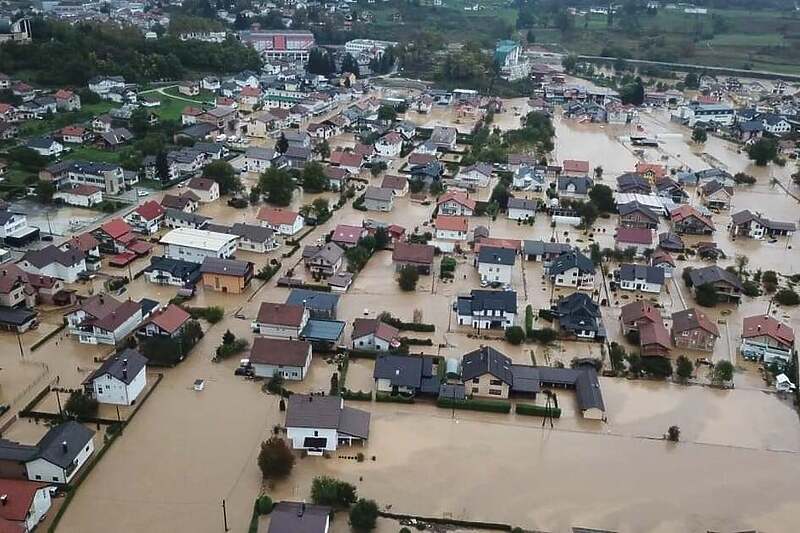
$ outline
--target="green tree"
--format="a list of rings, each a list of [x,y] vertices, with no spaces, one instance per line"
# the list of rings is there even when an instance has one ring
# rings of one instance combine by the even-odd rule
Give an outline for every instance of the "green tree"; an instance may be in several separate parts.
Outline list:
[[[38,201],[44,204],[48,204],[52,202],[54,193],[56,189],[52,182],[40,180],[36,185],[36,196]]]
[[[497,203],[501,210],[506,210],[510,196],[507,185],[502,182],[498,182],[495,186],[492,191],[489,201],[491,203]]]
[[[275,151],[279,154],[284,154],[288,149],[289,145],[284,133],[282,131],[280,135],[276,142],[275,147]]]
[[[205,167],[203,171],[203,175],[208,178],[213,180],[218,183],[221,195],[234,194],[238,192],[242,189],[242,185],[233,167],[227,161],[221,160],[216,160]]]
[[[315,146],[313,151],[322,159],[325,160],[329,158],[331,151],[329,142],[327,140],[323,140]]]
[[[400,288],[404,291],[410,292],[415,290],[419,278],[419,274],[416,268],[410,265],[406,265],[400,268],[398,281]]]
[[[324,221],[329,217],[330,213],[329,201],[325,198],[316,198],[312,203],[313,210],[316,217],[318,221]]]
[[[642,105],[644,101],[645,92],[643,83],[641,78],[637,77],[633,82],[626,85],[620,90],[620,98],[623,104],[630,104],[638,106]]]
[[[87,419],[97,416],[99,406],[99,402],[91,396],[81,391],[72,392],[64,406],[64,411],[67,416],[79,419]]]
[[[160,181],[165,183],[171,180],[170,169],[168,160],[165,152],[161,151],[156,155],[155,166],[155,172],[157,177]]]
[[[800,297],[793,289],[789,288],[783,288],[776,293],[774,297],[775,301],[785,306],[795,306],[800,304]]]
[[[746,148],[747,153],[749,158],[755,162],[759,166],[766,166],[768,163],[776,158],[778,154],[777,148],[778,148],[777,142],[775,139],[767,138],[762,138],[757,141]]]
[[[38,171],[45,167],[48,163],[48,159],[32,149],[25,147],[18,147],[8,150],[8,159],[16,162],[25,169],[31,171]]]
[[[685,75],[684,84],[687,89],[695,90],[699,88],[699,78],[694,72],[690,72]]]
[[[149,120],[149,112],[147,108],[141,107],[134,110],[131,114],[129,122],[131,131],[137,137],[143,137],[147,132],[150,127]]]
[[[387,228],[383,226],[376,228],[374,235],[375,243],[375,248],[378,250],[384,250],[389,246],[390,242],[390,237]]]
[[[372,500],[366,500],[362,498],[357,501],[350,510],[349,517],[350,524],[353,530],[359,533],[367,533],[374,530],[377,524],[378,510],[377,504]]]
[[[223,335],[222,340],[222,344],[225,345],[232,345],[236,340],[236,336],[228,329]]]
[[[691,377],[693,372],[693,364],[686,356],[682,355],[677,358],[676,363],[676,373],[683,381]]]
[[[312,481],[311,494],[311,499],[313,503],[320,505],[325,505],[342,508],[346,508],[357,501],[357,491],[355,485],[326,476],[318,476]]]
[[[734,368],[731,362],[726,360],[721,360],[714,365],[712,373],[712,382],[719,384],[732,381],[734,372]]]
[[[680,428],[675,425],[668,427],[667,440],[674,442],[678,442],[680,439]]]
[[[609,349],[609,357],[613,371],[620,372],[624,370],[624,362],[626,358],[626,351],[623,346],[615,342],[612,342]]]
[[[258,458],[258,465],[265,479],[282,479],[286,477],[290,474],[295,462],[295,458],[291,450],[283,439],[277,436],[274,436],[262,443],[260,452]]]
[[[590,199],[601,213],[612,213],[615,209],[615,205],[613,193],[610,187],[602,184],[598,184],[593,186],[589,193],[589,197]]]
[[[578,63],[578,59],[577,55],[569,54],[562,59],[562,65],[565,71],[569,73],[574,72],[576,68]]]
[[[358,64],[356,60],[350,53],[346,53],[342,59],[341,70],[342,73],[346,73],[348,72],[353,74],[357,77],[360,77],[360,70]]]
[[[325,175],[323,167],[320,163],[312,161],[305,164],[302,173],[302,177],[303,191],[311,193],[318,193],[327,189],[328,179]]]
[[[386,123],[390,123],[394,122],[397,118],[397,113],[393,106],[387,105],[381,105],[378,110],[378,119]]]
[[[311,50],[306,68],[309,73],[320,75],[327,76],[333,73],[335,69],[334,66],[333,59],[325,49],[317,47]]]
[[[295,184],[294,180],[287,170],[272,167],[268,169],[260,175],[258,189],[265,195],[268,202],[275,205],[284,206],[288,206],[291,202]]]
[[[707,141],[707,133],[705,129],[700,127],[695,127],[692,133],[692,139],[695,143],[702,144]]]
[[[263,515],[267,515],[272,511],[273,507],[273,501],[269,496],[265,494],[260,496],[257,501],[258,514]]]
[[[598,209],[593,202],[583,202],[576,208],[581,218],[581,224],[583,228],[588,229],[592,227],[599,215]]]
[[[518,326],[513,326],[505,329],[505,337],[508,342],[514,345],[519,345],[524,341],[525,337],[525,332],[522,327]]]
[[[704,307],[714,307],[718,302],[719,298],[716,290],[713,284],[706,284],[695,287],[695,298],[698,304]]]

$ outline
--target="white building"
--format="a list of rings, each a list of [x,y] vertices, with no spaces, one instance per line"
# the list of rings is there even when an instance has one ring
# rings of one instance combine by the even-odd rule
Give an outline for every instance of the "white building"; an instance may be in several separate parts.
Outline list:
[[[257,218],[263,227],[268,227],[280,235],[286,235],[291,236],[301,231],[304,226],[305,221],[303,216],[296,212],[280,208],[266,207],[262,207],[257,214]]]
[[[617,273],[620,288],[624,290],[639,291],[655,294],[659,294],[664,286],[665,278],[665,274],[664,269],[658,267],[636,264],[622,264]]]
[[[510,284],[512,279],[513,270],[515,265],[516,253],[513,249],[488,246],[481,246],[476,260],[478,269],[482,283],[495,283]]]
[[[469,229],[469,223],[467,218],[462,216],[447,216],[439,215],[434,222],[435,232],[434,241],[432,244],[444,252],[452,252],[456,246],[466,242]]]
[[[352,337],[352,346],[354,350],[374,351],[385,352],[400,346],[399,330],[392,326],[376,319],[356,318],[354,321]]]
[[[146,375],[146,367],[147,359],[134,349],[127,349],[110,357],[84,381],[84,387],[99,403],[117,405],[133,405],[146,386],[147,382]]]
[[[183,227],[174,229],[161,238],[160,242],[164,247],[164,257],[198,263],[202,263],[206,257],[229,258],[233,256],[237,248],[238,236],[234,235]]]
[[[367,441],[369,434],[370,413],[345,406],[343,398],[336,396],[312,396],[300,394],[294,394],[289,397],[286,414],[285,429],[294,449],[307,450],[310,455],[320,455],[324,452],[334,451],[342,444],[350,445],[356,442]]]
[[[676,114],[677,118],[688,126],[693,128],[698,122],[705,123],[712,123],[721,126],[729,126],[733,124],[735,119],[735,110],[730,106],[722,104],[707,104],[691,103],[691,104],[679,107]]]
[[[459,296],[456,301],[455,307],[458,325],[468,326],[474,329],[505,329],[515,325],[517,313],[517,299],[515,291],[474,289],[469,296]]]
[[[79,275],[87,270],[86,259],[85,255],[79,250],[62,250],[52,245],[49,245],[41,249],[31,251],[25,254],[19,264],[20,268],[31,274],[44,275],[60,279],[68,283],[73,283],[77,280]]]
[[[66,187],[53,194],[53,199],[60,200],[69,205],[84,207],[88,208],[103,202],[103,189],[92,185],[80,184],[74,184],[74,185]]]
[[[351,55],[355,58],[360,54],[365,53],[373,57],[379,57],[383,55],[387,49],[398,45],[398,43],[393,41],[388,41],[368,39],[354,39],[345,43],[345,52]]]
[[[2,505],[0,509],[0,523],[8,527],[7,532],[29,533],[39,524],[51,506],[50,486],[44,483],[18,479],[0,479],[0,495],[2,495]]]
[[[257,337],[253,340],[248,359],[256,377],[271,378],[277,374],[287,380],[301,381],[306,377],[312,358],[312,347],[310,343],[305,341],[263,337]]]
[[[257,317],[252,323],[252,329],[254,333],[268,337],[292,340],[299,339],[300,334],[308,322],[311,312],[302,305],[262,302]]]
[[[93,437],[94,432],[77,422],[69,421],[54,427],[49,430],[36,446],[36,452],[34,458],[24,463],[28,479],[32,481],[40,481],[51,483],[66,484],[71,480],[94,451]]]
[[[547,271],[551,279],[556,286],[576,288],[580,290],[593,290],[595,285],[595,268],[591,260],[579,252],[575,251],[562,254],[551,263]]]
[[[507,215],[509,219],[516,220],[533,220],[535,217],[537,206],[537,201],[521,198],[508,198]]]

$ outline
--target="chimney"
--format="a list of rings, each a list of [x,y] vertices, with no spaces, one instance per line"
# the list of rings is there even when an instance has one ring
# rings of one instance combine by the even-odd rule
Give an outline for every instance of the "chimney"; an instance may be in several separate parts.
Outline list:
[[[757,331],[760,332],[761,330],[761,325],[759,325],[761,324],[757,325]]]
[[[8,499],[8,495],[6,494],[2,494],[0,497],[0,504],[3,506],[7,505]]]
[[[127,368],[123,368],[122,373],[123,375],[123,379],[127,380],[128,378],[128,372]]]
[[[64,441],[62,441],[62,451],[66,453],[68,450],[68,444],[66,440]]]

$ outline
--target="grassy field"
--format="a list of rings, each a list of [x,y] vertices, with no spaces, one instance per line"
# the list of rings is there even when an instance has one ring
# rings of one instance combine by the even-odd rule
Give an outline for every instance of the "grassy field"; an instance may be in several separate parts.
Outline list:
[[[150,92],[146,95],[152,99],[160,101],[160,105],[151,109],[163,120],[180,120],[182,111],[189,106],[194,106],[198,107],[204,102],[210,103],[214,101],[214,94],[203,90],[199,96],[191,97],[186,97],[177,93],[177,86],[173,88],[165,89],[165,94],[157,92]],[[191,102],[186,100],[192,100]]]
[[[119,163],[121,152],[104,150],[90,146],[80,146],[73,149],[65,158],[100,162]]]
[[[113,103],[104,101],[94,104],[87,104],[82,106],[81,110],[72,112],[58,113],[49,118],[38,120],[30,120],[23,122],[20,126],[20,135],[24,137],[42,135],[62,128],[68,125],[87,122],[97,115],[105,113],[117,106]]]

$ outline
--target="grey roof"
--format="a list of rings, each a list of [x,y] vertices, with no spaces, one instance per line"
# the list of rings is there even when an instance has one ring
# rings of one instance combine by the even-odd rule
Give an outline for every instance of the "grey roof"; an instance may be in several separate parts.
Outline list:
[[[297,502],[279,502],[273,509],[270,515],[270,524],[267,533],[326,533],[326,527],[328,523],[328,517],[332,512],[331,507]]]
[[[43,138],[33,138],[28,141],[27,146],[31,148],[49,149],[56,141],[50,138]]]
[[[576,194],[587,194],[592,185],[592,180],[585,176],[562,176],[557,177],[557,187],[559,191],[564,192],[567,190],[570,185],[574,186]]]
[[[462,359],[462,378],[465,382],[488,373],[509,385],[513,384],[513,375],[511,369],[512,364],[511,359],[500,352],[491,347],[485,346],[464,355]]]
[[[574,251],[566,252],[555,259],[549,267],[549,275],[554,276],[563,273],[573,268],[577,267],[580,272],[595,272],[595,267],[591,260],[580,252],[575,250]]]
[[[406,387],[421,390],[427,378],[436,378],[435,388],[438,392],[439,380],[432,372],[433,358],[429,356],[419,356],[382,354],[377,357],[373,374],[375,379],[388,379],[392,386]],[[436,392],[431,390],[426,392]]]
[[[334,242],[330,242],[322,246],[306,246],[303,251],[303,257],[307,259],[321,259],[326,263],[332,265],[336,264],[344,255],[344,250]]]
[[[258,243],[265,243],[274,239],[274,230],[263,226],[241,223],[236,223],[230,226],[215,224],[206,224],[205,230],[236,235],[245,240]]]
[[[515,392],[534,393],[538,393],[541,389],[539,371],[535,366],[512,364],[511,368],[512,378],[512,388]]]
[[[90,382],[97,378],[104,376],[108,374],[129,385],[133,380],[146,365],[147,359],[136,350],[128,348],[123,351],[112,356],[105,360],[102,365],[83,381]]]
[[[439,398],[453,399],[458,400],[463,400],[466,398],[465,389],[464,385],[460,383],[454,384],[442,383],[439,389]]]
[[[245,158],[264,160],[271,160],[275,158],[275,151],[270,148],[248,147],[245,152]]]
[[[309,309],[324,311],[334,311],[338,305],[339,296],[335,294],[305,289],[293,289],[287,298],[286,303],[303,305]]]
[[[535,200],[531,200],[522,198],[509,198],[507,207],[510,209],[521,209],[526,210],[535,211],[537,207],[537,203]]]
[[[38,451],[37,447],[34,445],[27,445],[4,439],[0,439],[0,460],[16,462],[26,462],[34,459]]]
[[[165,214],[167,218],[170,218],[190,223],[195,224],[199,227],[212,218],[195,213],[190,213],[174,208],[166,208]]]
[[[252,263],[233,259],[226,259],[214,257],[205,257],[200,269],[201,273],[205,273],[222,274],[234,276],[245,276],[248,271],[252,268]]]
[[[70,267],[79,263],[84,260],[84,255],[78,251],[65,251],[53,245],[49,245],[39,250],[30,251],[24,255],[23,260],[27,261],[37,268],[40,269],[54,263],[60,264],[64,266]]]
[[[556,307],[556,313],[559,318],[559,324],[561,328],[570,331],[581,330],[594,331],[601,335],[605,333],[600,312],[599,307],[587,294],[575,292],[569,295],[560,300]]]
[[[665,250],[682,251],[685,247],[684,243],[680,236],[672,232],[666,232],[659,234],[659,246]]]
[[[307,321],[306,325],[300,333],[300,337],[305,340],[313,342],[335,342],[340,339],[344,330],[346,323],[342,321],[317,319],[312,318]]]
[[[14,308],[5,306],[0,306],[0,325],[22,326],[37,316],[37,312],[30,309],[19,307]]]
[[[639,190],[650,191],[651,189],[650,182],[640,174],[636,173],[626,173],[617,177],[617,189],[622,192],[628,192],[634,190]]]
[[[711,266],[693,269],[689,273],[693,286],[698,287],[710,283],[715,284],[719,282],[724,282],[729,284],[742,291],[743,287],[741,280],[734,274],[716,265],[709,265]]]
[[[596,370],[591,366],[581,366],[577,368],[562,368],[538,367],[540,378],[540,384],[548,386],[554,385],[574,387],[579,408],[583,410],[595,408],[605,411],[601,390]]]
[[[515,291],[473,289],[469,297],[459,297],[457,301],[457,306],[459,314],[464,315],[470,315],[474,312],[479,312],[489,310],[500,310],[509,313],[517,313],[517,296]]]
[[[541,241],[525,240],[523,243],[523,253],[526,255],[562,254],[572,250],[572,246],[566,243],[548,242]]]
[[[639,279],[645,279],[647,283],[656,283],[660,285],[664,285],[664,269],[645,265],[635,264],[621,264],[619,271],[619,279],[627,281],[633,281]]]
[[[437,145],[450,145],[457,140],[457,129],[452,127],[437,126],[433,128],[430,138],[431,142]]]
[[[511,266],[515,265],[516,253],[513,249],[489,246],[481,246],[478,258],[479,263],[487,263]]]
[[[388,202],[392,200],[394,193],[393,189],[368,186],[365,192],[365,199],[374,200],[384,202]]]
[[[53,464],[65,469],[69,467],[81,452],[88,442],[92,440],[94,432],[75,421],[68,421],[50,429],[38,443],[38,456]]]
[[[181,130],[179,134],[194,138],[203,138],[212,132],[217,130],[216,126],[208,123],[197,123]]]
[[[653,212],[651,208],[636,201],[635,201],[622,204],[617,207],[619,215],[624,216],[635,212],[639,212],[643,214],[648,218],[655,222],[658,222],[658,216]]]
[[[733,224],[740,225],[754,221],[755,221],[766,228],[774,230],[795,231],[796,225],[792,222],[777,222],[764,217],[759,213],[753,213],[747,209],[733,214],[732,219]]]
[[[286,414],[285,427],[292,427],[328,429],[334,429],[352,436],[366,439],[369,434],[369,426],[370,414],[367,412],[343,406],[343,400],[336,396],[317,396],[294,394],[289,397]]]

